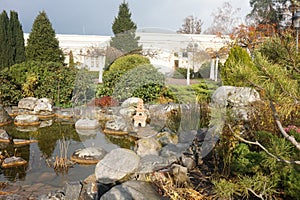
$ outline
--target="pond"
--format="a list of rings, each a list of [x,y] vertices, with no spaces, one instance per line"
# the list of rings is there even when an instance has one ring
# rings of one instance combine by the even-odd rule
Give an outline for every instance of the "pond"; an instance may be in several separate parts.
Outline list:
[[[6,126],[0,127],[0,129],[4,129],[8,133],[14,138],[23,139],[35,139],[37,142],[21,146],[13,146],[12,144],[0,143],[1,153],[7,153],[11,156],[15,155],[19,156],[28,161],[28,165],[3,169],[5,168],[0,168],[0,181],[7,184],[14,190],[18,188],[24,192],[36,196],[53,191],[62,189],[66,182],[78,181],[83,180],[94,173],[95,165],[82,165],[76,164],[74,165],[66,171],[58,171],[53,169],[50,165],[53,164],[55,157],[60,155],[60,145],[64,140],[68,146],[68,159],[75,151],[75,150],[93,146],[101,147],[107,151],[120,147],[129,148],[133,148],[134,142],[123,137],[114,137],[108,136],[102,133],[101,129],[90,131],[76,131],[74,123],[66,121],[57,121],[54,119],[49,119],[53,121],[53,125],[41,128],[29,130],[26,128],[27,131],[22,130],[12,124]]]

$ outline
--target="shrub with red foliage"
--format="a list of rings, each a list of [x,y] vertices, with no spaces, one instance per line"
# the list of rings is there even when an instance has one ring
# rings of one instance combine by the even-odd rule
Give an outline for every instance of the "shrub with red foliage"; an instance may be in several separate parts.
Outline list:
[[[119,104],[119,102],[115,99],[113,97],[107,96],[103,96],[105,97],[98,98],[94,98],[88,105],[96,106],[105,107],[118,106]]]

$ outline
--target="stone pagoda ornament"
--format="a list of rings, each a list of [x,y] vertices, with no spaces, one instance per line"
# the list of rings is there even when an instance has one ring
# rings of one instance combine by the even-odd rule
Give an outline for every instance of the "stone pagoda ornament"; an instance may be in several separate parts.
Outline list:
[[[147,118],[146,109],[144,108],[144,104],[142,99],[141,98],[137,105],[136,112],[137,113],[133,116],[134,126],[136,127],[140,127],[138,126],[144,127],[146,126],[146,122]]]

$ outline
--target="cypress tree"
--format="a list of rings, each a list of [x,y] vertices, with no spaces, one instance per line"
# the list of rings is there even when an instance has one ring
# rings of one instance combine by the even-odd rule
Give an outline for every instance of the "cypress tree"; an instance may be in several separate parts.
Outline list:
[[[9,23],[9,19],[7,15],[6,11],[3,11],[0,16],[0,70],[1,70],[6,67],[9,67],[11,62],[9,58],[10,53],[9,48],[10,50],[10,43],[11,39],[9,38],[8,31]]]
[[[33,24],[31,32],[27,41],[26,54],[27,61],[28,60],[48,62],[56,62],[63,63],[64,61],[64,56],[62,51],[59,47],[59,42],[57,38],[56,37],[55,32],[49,19],[44,10],[43,12],[42,10],[36,18]]]
[[[124,2],[120,4],[119,9],[118,15],[119,16],[115,17],[112,27],[112,30],[115,36],[112,39],[110,43],[111,46],[122,51],[124,53],[132,52],[133,51],[140,50],[142,47],[138,45],[138,43],[139,37],[135,37],[135,32],[137,28],[136,24],[131,20],[131,14],[129,10],[128,3]]]
[[[24,36],[23,32],[22,27],[18,18],[18,13],[14,11],[11,11],[10,13],[10,17],[9,26],[10,24],[11,37],[12,57],[13,63],[11,64],[17,64],[25,61],[25,53]]]

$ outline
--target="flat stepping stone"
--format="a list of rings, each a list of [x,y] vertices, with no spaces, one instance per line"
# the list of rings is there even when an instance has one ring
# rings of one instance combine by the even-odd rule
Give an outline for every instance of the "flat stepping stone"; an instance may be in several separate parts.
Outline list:
[[[122,136],[123,135],[128,135],[128,132],[124,131],[120,131],[108,129],[104,129],[103,131],[105,134],[114,135]]]
[[[8,168],[12,167],[19,166],[27,164],[27,161],[20,157],[18,157],[12,156],[14,157],[10,157],[3,160],[5,161],[3,161],[1,166],[3,167],[1,168]]]
[[[14,121],[14,124],[17,126],[31,126],[40,125],[41,122],[40,122],[38,117],[34,115],[20,115],[16,116],[16,117]]]
[[[97,164],[100,160],[104,158],[104,157],[107,153],[105,150],[99,147],[89,147],[84,149],[80,149],[76,151],[75,151],[71,157],[71,161],[81,164]]]
[[[79,119],[75,124],[75,128],[78,129],[85,130],[89,130],[98,129],[100,126],[99,122],[97,120],[83,119]]]

